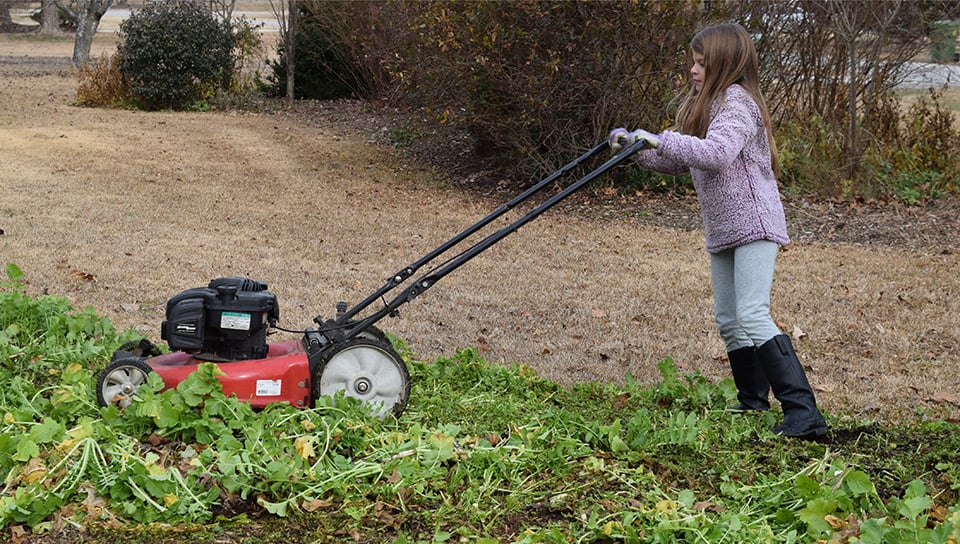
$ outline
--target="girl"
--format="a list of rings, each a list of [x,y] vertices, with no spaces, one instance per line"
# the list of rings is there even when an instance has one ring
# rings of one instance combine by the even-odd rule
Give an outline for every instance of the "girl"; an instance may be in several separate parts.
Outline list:
[[[781,333],[769,314],[770,296],[778,247],[790,243],[776,179],[779,167],[770,119],[759,85],[758,55],[747,31],[739,24],[723,24],[704,28],[691,40],[692,88],[679,107],[675,129],[657,135],[641,130],[629,132],[619,127],[610,133],[610,146],[615,152],[625,144],[645,140],[648,148],[636,154],[637,162],[645,168],[674,175],[690,172],[700,204],[705,231],[706,249],[710,255],[716,325],[725,344],[738,395],[737,410],[769,410],[768,392],[771,388],[785,415],[772,432],[791,437],[821,436],[827,432],[826,422],[817,408],[814,395],[788,336]]]

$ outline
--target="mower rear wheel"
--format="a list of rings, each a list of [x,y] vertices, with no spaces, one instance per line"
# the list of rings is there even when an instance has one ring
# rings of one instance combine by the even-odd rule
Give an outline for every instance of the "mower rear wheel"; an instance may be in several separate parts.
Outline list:
[[[358,333],[357,337],[380,341],[389,345],[390,344],[390,340],[382,330],[372,324]],[[348,327],[356,322],[352,321],[347,323]]]
[[[323,358],[317,368],[316,375],[312,376],[314,398],[326,396],[332,397],[341,391],[347,396],[358,399],[372,407],[378,417],[383,418],[389,413],[399,416],[405,408],[410,389],[409,372],[402,358],[388,342],[362,336],[358,336],[347,340],[330,350]]]
[[[131,404],[133,396],[146,381],[148,376],[152,370],[141,357],[125,357],[112,362],[103,370],[98,379],[96,389],[98,402],[101,406],[116,405],[121,408],[125,408]]]

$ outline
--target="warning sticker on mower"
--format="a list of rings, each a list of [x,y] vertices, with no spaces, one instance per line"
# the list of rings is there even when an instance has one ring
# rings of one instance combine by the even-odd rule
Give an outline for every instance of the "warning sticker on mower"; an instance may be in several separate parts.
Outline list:
[[[281,393],[281,380],[257,380],[256,385],[256,396],[279,396]]]
[[[252,315],[248,313],[228,312],[222,312],[220,327],[222,329],[239,330],[250,330],[252,318]]]

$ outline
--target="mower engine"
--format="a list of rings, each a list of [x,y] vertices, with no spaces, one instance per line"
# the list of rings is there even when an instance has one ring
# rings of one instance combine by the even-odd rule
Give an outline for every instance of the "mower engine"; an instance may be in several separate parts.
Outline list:
[[[267,283],[244,278],[226,277],[212,280],[207,287],[189,289],[169,299],[166,308],[166,319],[161,326],[161,336],[173,350],[194,354],[197,359],[222,362],[265,358],[269,349],[266,338],[269,327],[276,324],[279,318],[279,306],[275,295],[266,291]]]

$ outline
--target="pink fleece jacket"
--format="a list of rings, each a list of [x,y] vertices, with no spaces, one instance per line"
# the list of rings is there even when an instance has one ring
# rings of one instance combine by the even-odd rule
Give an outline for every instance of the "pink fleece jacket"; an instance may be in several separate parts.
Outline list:
[[[776,179],[772,169],[769,143],[759,108],[750,95],[740,85],[731,85],[722,97],[711,106],[711,119],[705,139],[670,131],[659,134],[660,144],[658,148],[639,152],[635,159],[644,168],[675,176],[690,171],[699,202],[704,225],[707,252],[715,253],[762,239],[770,240],[783,245],[789,243],[784,212]]]

